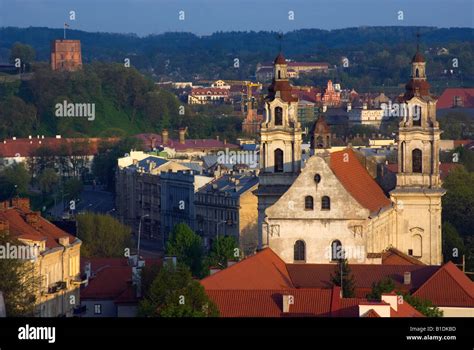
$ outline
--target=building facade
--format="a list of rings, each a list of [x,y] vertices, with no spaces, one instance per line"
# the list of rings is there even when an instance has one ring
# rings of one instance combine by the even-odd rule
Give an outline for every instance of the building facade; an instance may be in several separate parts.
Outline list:
[[[412,60],[412,76],[401,99],[408,105],[408,113],[400,124],[398,143],[399,171],[397,175],[397,186],[388,197],[360,163],[355,152],[350,148],[337,152],[318,152],[307,160],[302,171],[300,158],[292,152],[300,147],[294,142],[301,137],[301,129],[282,130],[277,108],[290,111],[293,100],[290,96],[285,99],[275,97],[274,86],[270,87],[268,108],[271,121],[261,131],[262,176],[257,193],[259,201],[259,239],[262,247],[271,247],[285,262],[312,263],[326,263],[335,262],[344,257],[353,263],[378,264],[384,251],[392,247],[427,264],[438,265],[442,263],[441,242],[441,198],[444,192],[441,188],[439,176],[439,127],[436,118],[436,100],[429,92],[429,85],[426,80],[424,60],[418,52]],[[275,62],[276,75],[281,74],[282,70],[277,58]],[[280,174],[289,174],[286,184]],[[293,115],[293,125],[298,125],[297,117]],[[277,123],[273,123],[271,116],[276,116]]]
[[[58,39],[51,42],[51,69],[55,71],[74,71],[82,69],[82,65],[81,42],[78,40],[74,40]]]

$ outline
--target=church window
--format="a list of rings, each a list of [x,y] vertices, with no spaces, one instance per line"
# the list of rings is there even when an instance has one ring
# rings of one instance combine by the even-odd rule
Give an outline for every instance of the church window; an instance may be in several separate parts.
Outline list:
[[[412,246],[413,247],[412,254],[414,257],[421,257],[422,255],[422,236],[418,234],[412,236]]]
[[[294,247],[294,260],[295,262],[300,261],[298,262],[303,262],[306,260],[305,257],[305,242],[301,240],[299,240],[295,242]]]
[[[415,76],[418,78],[419,78],[419,70],[420,69],[416,68]]]
[[[282,71],[278,70],[278,79],[281,79],[281,72]]]
[[[341,242],[338,240],[336,240],[331,243],[331,261],[336,261],[343,260],[345,257],[344,250],[343,250]]]
[[[321,179],[321,176],[318,172],[316,175],[315,173],[314,180],[316,183],[320,183]]]
[[[421,126],[422,110],[421,106],[415,105],[413,108],[413,126]]]
[[[313,205],[313,197],[311,196],[306,196],[305,199],[305,210],[313,210],[314,206]]]
[[[321,210],[330,210],[330,197],[326,196],[323,196],[321,200]]]
[[[419,149],[414,149],[412,152],[412,172],[415,173],[422,173],[422,151]]]
[[[278,173],[279,172],[283,172],[284,165],[283,158],[283,151],[280,149],[276,149],[274,152],[274,172]]]
[[[283,117],[283,111],[281,107],[276,107],[274,112],[275,116],[275,125],[283,125],[282,119]]]

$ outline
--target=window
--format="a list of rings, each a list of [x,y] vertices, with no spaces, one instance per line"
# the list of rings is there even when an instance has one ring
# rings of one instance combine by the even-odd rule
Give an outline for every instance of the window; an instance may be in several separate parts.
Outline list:
[[[283,172],[283,151],[280,149],[276,149],[274,152],[274,172]]]
[[[413,108],[413,126],[421,126],[422,110],[421,106],[415,105]]]
[[[412,255],[415,257],[421,257],[422,255],[422,236],[418,234],[412,236],[412,246],[413,247],[412,251]]]
[[[294,261],[305,261],[305,245],[304,241],[300,240],[299,240],[295,242],[294,247]]]
[[[281,79],[281,72],[282,71],[278,70],[278,79]]]
[[[332,261],[336,261],[343,260],[345,257],[344,250],[343,250],[341,242],[338,240],[336,240],[331,243],[331,259]]]
[[[412,172],[415,173],[422,173],[422,151],[419,149],[414,149],[412,152]]]
[[[94,314],[96,315],[100,315],[102,313],[101,310],[101,304],[95,304],[94,307]]]
[[[311,196],[306,196],[305,199],[305,210],[313,210],[313,197]]]
[[[280,125],[280,127],[283,123],[282,124],[283,111],[281,107],[276,107],[274,111],[275,117],[275,125]]]
[[[415,75],[418,79],[419,75],[419,70],[417,67],[416,69]]]
[[[321,200],[321,210],[330,210],[330,198],[327,196],[323,196]]]
[[[316,175],[315,173],[314,180],[316,183],[320,183],[321,179],[320,173],[319,175],[318,172]]]

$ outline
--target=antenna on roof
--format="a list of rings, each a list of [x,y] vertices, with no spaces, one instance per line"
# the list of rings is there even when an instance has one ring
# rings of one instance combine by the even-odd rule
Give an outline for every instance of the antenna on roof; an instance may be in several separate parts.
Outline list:
[[[283,37],[284,36],[283,32],[280,31],[277,35],[277,36],[279,43],[279,53],[283,52],[282,51],[282,47]]]
[[[416,38],[417,36],[416,42],[417,40],[417,52],[419,52],[420,40],[421,35],[419,29],[417,29]]]

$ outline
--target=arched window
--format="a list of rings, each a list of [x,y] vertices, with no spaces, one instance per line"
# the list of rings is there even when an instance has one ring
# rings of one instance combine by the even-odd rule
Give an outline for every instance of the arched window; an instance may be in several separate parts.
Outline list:
[[[323,196],[321,200],[321,210],[330,210],[330,197],[326,196]]]
[[[336,261],[343,260],[345,257],[344,250],[343,250],[341,242],[338,240],[336,240],[331,243],[331,261]]]
[[[419,149],[414,149],[412,152],[412,172],[415,173],[422,173],[422,151]]]
[[[280,149],[276,149],[274,152],[274,172],[279,173],[279,172],[283,172],[284,165],[283,158],[283,151]]]
[[[418,78],[419,76],[419,69],[417,68],[416,67],[415,76],[416,77]]]
[[[413,108],[413,125],[416,126],[421,126],[422,111],[422,107],[417,105],[416,104]]]
[[[294,259],[295,263],[297,261],[302,262],[300,261],[305,261],[305,242],[301,240],[299,240],[295,242],[294,247]]]
[[[313,201],[313,197],[311,196],[306,196],[305,199],[305,209],[308,210],[313,210],[314,208]]]
[[[282,71],[278,70],[278,79],[281,79],[281,72]]]
[[[283,111],[281,107],[276,107],[274,111],[275,117],[275,125],[283,125],[282,119],[283,117]]]
[[[412,255],[415,257],[421,257],[422,255],[422,236],[418,234],[414,234],[412,238],[412,248],[413,246]]]

